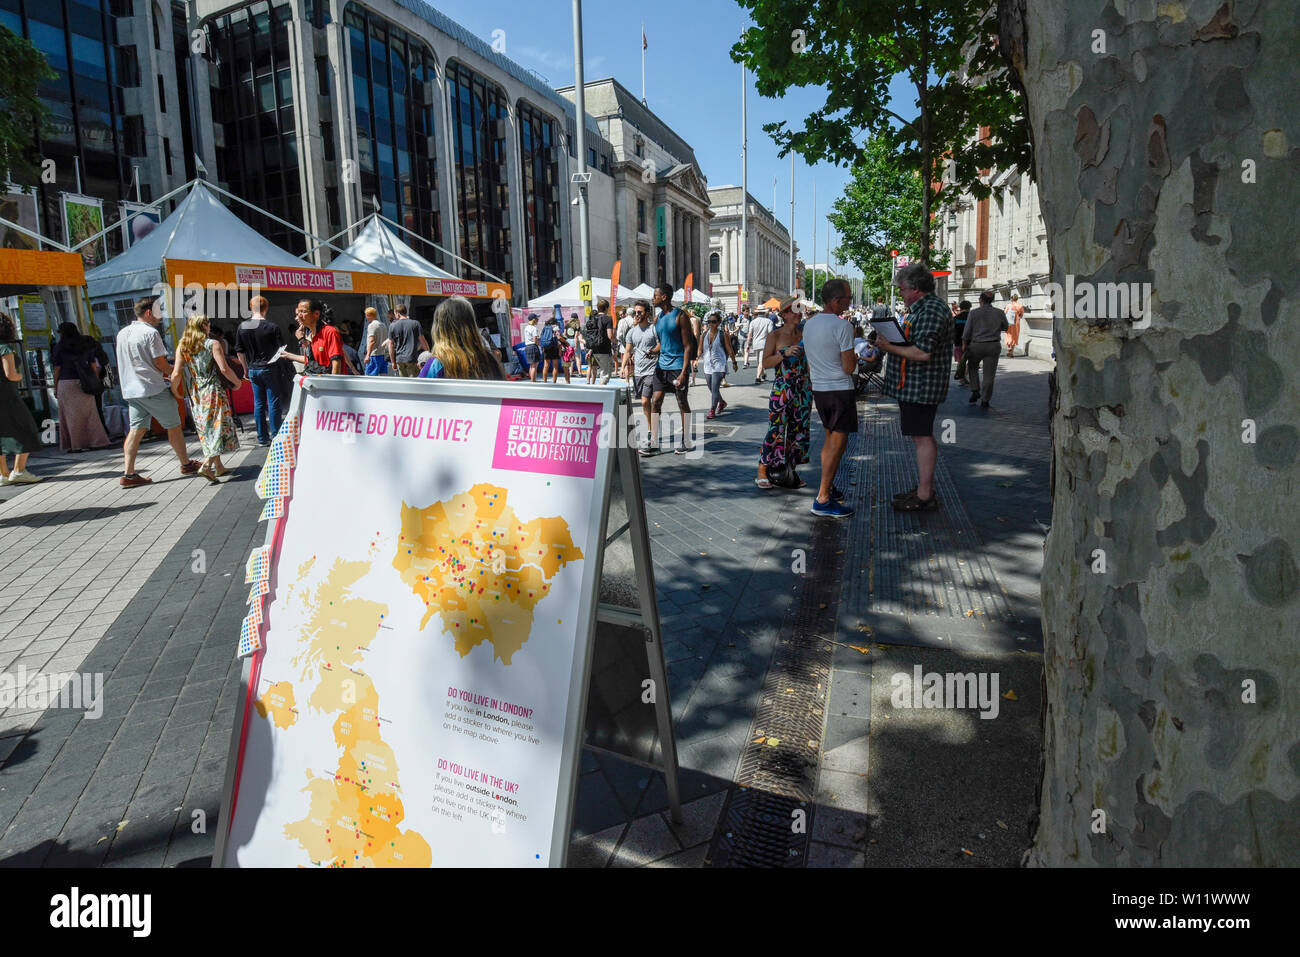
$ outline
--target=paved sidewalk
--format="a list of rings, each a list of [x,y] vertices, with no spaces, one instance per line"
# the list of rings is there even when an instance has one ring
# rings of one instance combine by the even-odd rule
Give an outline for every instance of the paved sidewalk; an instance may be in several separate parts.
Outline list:
[[[792,864],[1009,863],[1020,845],[1037,756],[1037,582],[1046,505],[1046,363],[1014,359],[1001,367],[993,412],[979,419],[956,393],[939,415],[955,421],[957,441],[941,450],[942,487],[953,500],[928,528],[871,510],[903,475],[891,403],[868,404],[844,471],[860,510],[850,523],[828,523],[808,514],[811,492],[763,492],[752,486],[757,453],[766,425],[767,386],[752,385],[752,368],[732,377],[728,413],[712,423],[700,458],[664,455],[641,461],[680,763],[686,823],[671,823],[662,776],[612,756],[584,750],[570,859],[573,866],[698,866],[724,862],[715,852],[737,819],[741,780],[752,780],[755,742],[770,748],[771,730],[755,723],[784,692],[797,628],[827,665],[800,720],[816,724],[807,737],[810,832]],[[178,475],[169,448],[149,444],[141,457],[156,485],[129,491],[116,486],[121,453],[37,457],[34,469],[58,479],[0,495],[0,530],[7,542],[0,568],[0,668],[103,674],[104,714],[97,720],[69,710],[16,710],[0,715],[0,865],[207,866],[212,852],[239,673],[233,652],[244,607],[243,562],[265,535],[252,485],[264,453],[255,447],[232,458],[240,479],[217,487]],[[998,670],[1018,700],[1003,699],[999,721],[946,712],[893,713],[889,675],[920,663],[928,670]],[[974,620],[923,604],[927,598],[981,595],[984,603]],[[918,585],[932,558],[949,577],[972,567],[979,575],[948,591]],[[797,548],[832,570],[818,583],[793,566]],[[960,641],[946,648],[932,625],[941,618]],[[691,398],[704,407],[708,392],[697,386]],[[817,445],[805,477],[815,480]]]
[[[190,835],[193,809],[215,817],[230,724],[238,675],[232,650],[246,588],[238,572],[251,544],[257,511],[251,486],[265,450],[246,447],[223,459],[236,473],[218,488],[201,478],[181,476],[174,455],[164,442],[144,445],[137,469],[155,480],[149,487],[120,488],[121,450],[78,455],[45,454],[32,461],[46,482],[4,496],[0,518],[7,546],[0,576],[4,581],[4,672],[79,673],[102,677],[102,715],[84,709],[9,710],[0,720],[0,865],[180,864],[184,851],[169,852],[173,830]],[[184,805],[184,831],[175,825]]]

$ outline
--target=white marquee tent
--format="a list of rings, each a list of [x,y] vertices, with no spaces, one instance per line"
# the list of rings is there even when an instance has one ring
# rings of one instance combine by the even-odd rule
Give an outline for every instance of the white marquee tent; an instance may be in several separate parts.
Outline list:
[[[533,309],[548,308],[556,304],[566,307],[580,307],[583,303],[579,296],[580,278],[576,277],[560,287],[546,294],[529,300],[528,307]],[[594,278],[592,282],[593,299],[609,298],[610,288],[610,278]],[[635,295],[633,291],[620,284],[617,288],[617,297],[615,301],[616,305],[625,305],[635,298],[642,298]]]
[[[430,278],[457,279],[455,275],[442,269],[423,257],[407,244],[376,214],[372,214],[356,239],[328,265],[328,269],[368,272],[378,272],[391,275],[418,276]]]
[[[87,292],[92,301],[148,293],[163,280],[163,263],[165,259],[254,264],[284,267],[303,267],[303,261],[272,243],[233,214],[203,181],[195,181],[185,199],[152,232],[118,256],[86,273]],[[170,282],[184,281],[184,277],[167,277]]]
[[[709,296],[701,292],[698,288],[693,288],[690,303],[709,304],[712,302]],[[685,303],[685,287],[675,290],[673,299],[674,303]]]

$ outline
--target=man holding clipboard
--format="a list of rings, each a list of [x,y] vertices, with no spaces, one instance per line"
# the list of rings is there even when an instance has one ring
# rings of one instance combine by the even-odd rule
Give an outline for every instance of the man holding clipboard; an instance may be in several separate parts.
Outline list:
[[[894,319],[871,320],[877,331],[876,345],[888,355],[884,391],[898,399],[900,410],[900,430],[914,442],[918,471],[918,483],[916,488],[894,495],[893,507],[900,511],[935,511],[940,506],[932,484],[939,449],[932,433],[936,411],[947,395],[953,340],[952,314],[946,303],[934,294],[934,278],[926,264],[914,263],[898,271],[895,282],[908,309],[907,320],[903,325]]]

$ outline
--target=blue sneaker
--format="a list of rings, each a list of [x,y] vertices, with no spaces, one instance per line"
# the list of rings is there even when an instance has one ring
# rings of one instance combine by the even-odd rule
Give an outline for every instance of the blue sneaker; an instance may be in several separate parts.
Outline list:
[[[854,509],[839,502],[831,501],[825,504],[821,503],[814,499],[811,509],[812,513],[819,516],[838,518],[845,518],[850,516],[854,513]]]

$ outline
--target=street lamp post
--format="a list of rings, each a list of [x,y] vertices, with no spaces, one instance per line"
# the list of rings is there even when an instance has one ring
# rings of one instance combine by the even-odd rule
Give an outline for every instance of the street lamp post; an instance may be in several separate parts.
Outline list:
[[[589,237],[589,214],[587,202],[587,187],[590,177],[586,167],[585,130],[585,89],[583,55],[582,13],[581,0],[573,0],[574,49],[575,63],[575,145],[577,171],[572,178],[578,187],[578,196],[581,254],[581,280],[585,283],[591,279],[591,263]],[[586,305],[589,312],[589,301]]]

